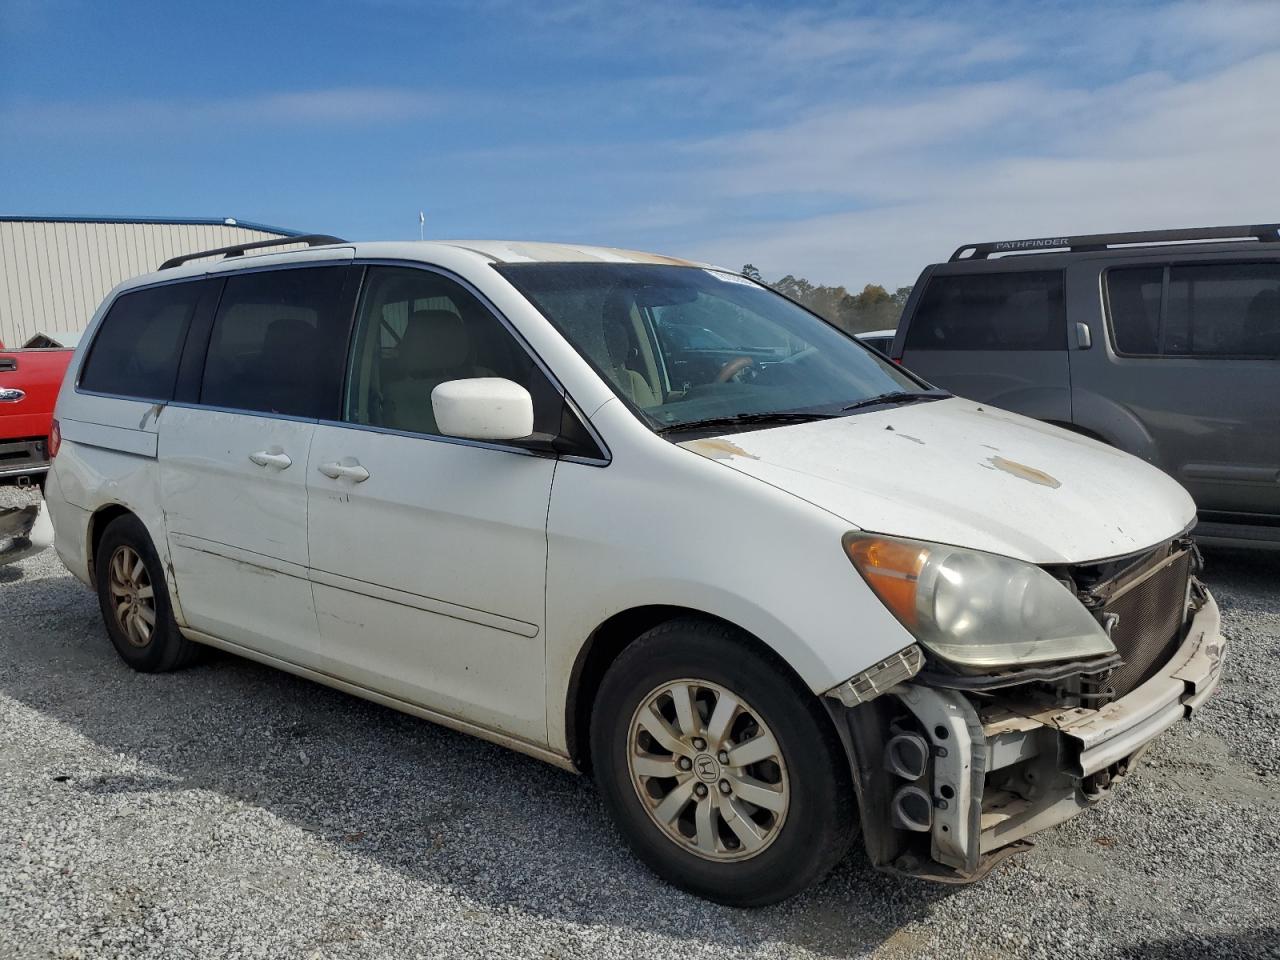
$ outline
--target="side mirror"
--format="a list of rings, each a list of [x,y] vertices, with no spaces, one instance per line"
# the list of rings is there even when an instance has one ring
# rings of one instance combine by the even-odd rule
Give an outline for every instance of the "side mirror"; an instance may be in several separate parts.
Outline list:
[[[533,402],[528,390],[512,381],[501,378],[472,378],[444,382],[434,388],[431,397],[437,428],[442,435],[477,440],[513,440],[528,437],[533,431]]]

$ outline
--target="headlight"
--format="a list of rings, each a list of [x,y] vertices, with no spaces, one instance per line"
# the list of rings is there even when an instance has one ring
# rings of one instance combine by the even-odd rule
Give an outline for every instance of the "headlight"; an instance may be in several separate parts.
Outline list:
[[[845,549],[856,568],[883,603],[923,645],[950,662],[973,669],[1092,657],[1114,653],[1116,649],[1100,625],[1072,593],[1040,567],[1005,557],[952,546],[850,532],[844,539]]]

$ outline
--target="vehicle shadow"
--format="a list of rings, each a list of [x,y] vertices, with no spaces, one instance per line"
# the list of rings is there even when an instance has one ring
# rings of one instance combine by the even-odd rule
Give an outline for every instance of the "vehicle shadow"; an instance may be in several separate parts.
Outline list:
[[[1201,547],[1205,562],[1203,577],[1211,589],[1218,590],[1228,585],[1231,592],[1270,593],[1280,593],[1280,550],[1251,550],[1220,547]]]
[[[106,776],[66,769],[32,790],[152,795],[200,788],[254,805],[351,854],[369,858],[415,882],[489,905],[579,924],[697,939],[714,929],[716,945],[733,951],[781,942],[835,957],[871,951],[953,892],[951,888],[875,873],[858,846],[825,882],[783,905],[751,911],[721,907],[668,888],[632,858],[608,822],[591,781],[466,736],[236,657],[211,652],[200,665],[177,673],[154,676],[135,674],[119,662],[104,633],[93,594],[61,576],[6,585],[0,593],[0,611],[22,611],[21,617],[0,614],[0,692],[78,733],[109,752],[136,761],[146,772]]]
[[[1207,958],[1280,958],[1280,928],[1268,927],[1245,932],[1211,933],[1185,938],[1153,940],[1124,949],[1113,955],[1118,960],[1203,960]]]

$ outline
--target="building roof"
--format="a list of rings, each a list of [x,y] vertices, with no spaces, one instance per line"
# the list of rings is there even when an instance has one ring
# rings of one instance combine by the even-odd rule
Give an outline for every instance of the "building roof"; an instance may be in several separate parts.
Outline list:
[[[54,216],[0,214],[0,222],[79,223],[179,225],[238,227],[242,229],[286,236],[299,235],[300,231],[231,218],[169,217],[52,215]]]

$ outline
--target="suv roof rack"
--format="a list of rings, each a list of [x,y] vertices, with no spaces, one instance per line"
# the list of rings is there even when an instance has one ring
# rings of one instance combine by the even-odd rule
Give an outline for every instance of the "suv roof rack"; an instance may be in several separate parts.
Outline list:
[[[1073,252],[1105,250],[1113,246],[1170,243],[1196,241],[1253,239],[1262,242],[1280,242],[1280,223],[1266,224],[1157,230],[974,243],[961,246],[949,257],[949,262],[986,259],[994,253],[1045,252],[1064,249]]]
[[[267,240],[239,244],[181,255],[169,259],[160,264],[157,270],[164,270],[175,267],[192,260],[220,255],[226,258],[242,256],[246,251],[274,246],[298,244],[304,243],[309,247],[324,245],[347,243],[342,239],[334,236],[318,234],[288,236]]]

